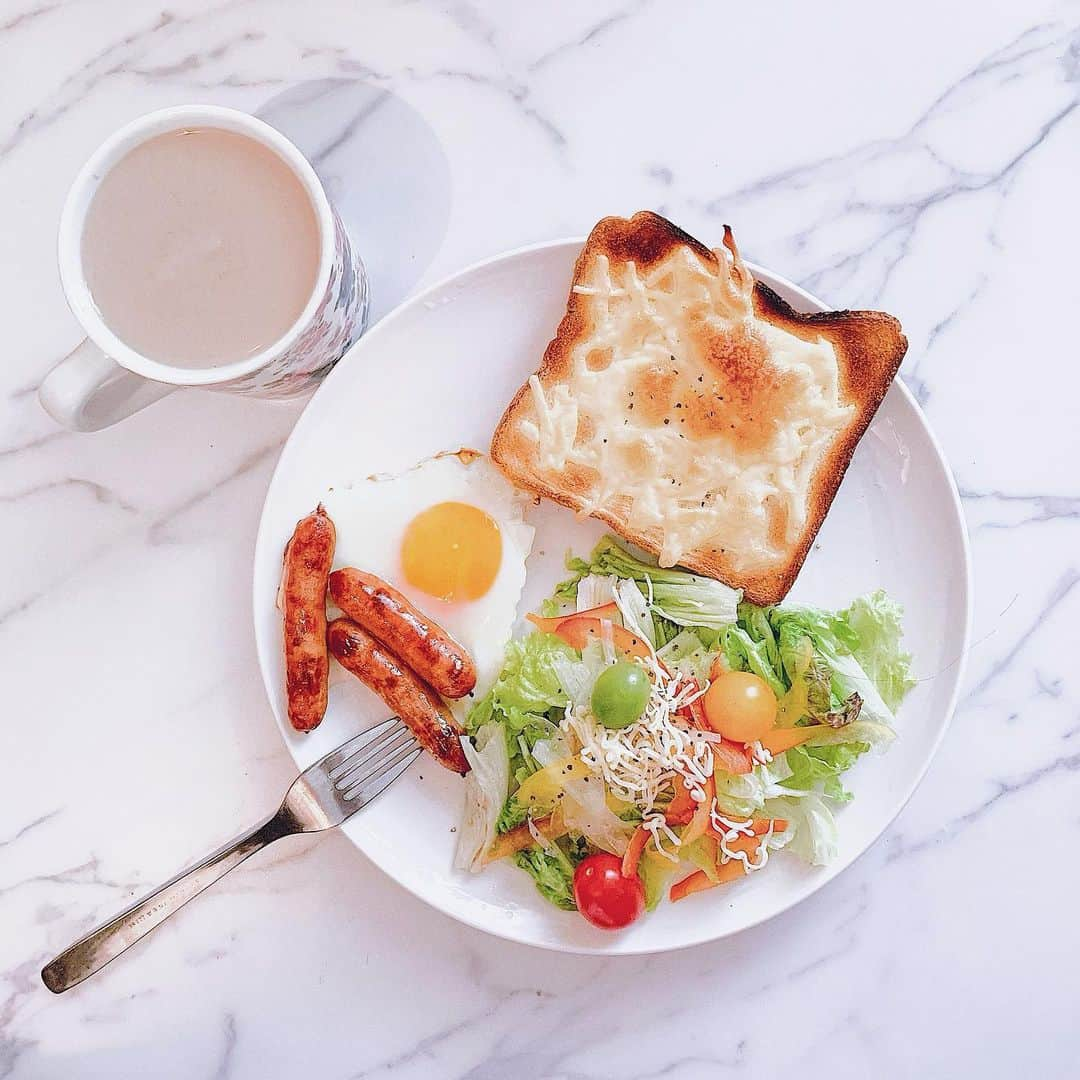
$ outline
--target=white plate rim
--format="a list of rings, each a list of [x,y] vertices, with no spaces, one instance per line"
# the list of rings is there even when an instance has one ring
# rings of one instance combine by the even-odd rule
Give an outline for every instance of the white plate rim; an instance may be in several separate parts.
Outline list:
[[[965,677],[973,617],[973,570],[970,541],[958,487],[942,447],[918,401],[899,376],[893,384],[915,416],[946,481],[953,518],[953,530],[958,541],[963,565],[963,624],[959,634],[953,684],[940,728],[906,789],[898,797],[885,822],[850,861],[821,868],[821,873],[792,895],[739,926],[717,932],[710,931],[671,944],[631,945],[614,950],[563,941],[535,941],[513,934],[509,928],[489,926],[463,912],[411,888],[386,870],[349,835],[353,848],[402,888],[444,915],[494,937],[535,948],[576,955],[635,956],[673,952],[731,937],[757,927],[800,904],[863,858],[901,814],[924,779],[952,723]],[[295,435],[312,419],[314,403],[334,385],[353,352],[380,336],[392,325],[460,281],[490,267],[538,252],[564,248],[580,250],[587,238],[580,236],[530,243],[481,259],[449,274],[404,301],[354,343],[309,399],[285,441],[269,480],[260,514],[253,559],[252,617],[259,667],[269,704],[272,691],[258,627],[259,610],[258,569],[272,540],[266,530],[267,507],[278,476],[286,464]],[[749,260],[744,261],[754,277],[778,292],[787,292],[798,298],[797,311],[818,312],[835,310],[790,280]],[[296,757],[282,722],[270,704],[285,749],[299,769],[303,767]]]

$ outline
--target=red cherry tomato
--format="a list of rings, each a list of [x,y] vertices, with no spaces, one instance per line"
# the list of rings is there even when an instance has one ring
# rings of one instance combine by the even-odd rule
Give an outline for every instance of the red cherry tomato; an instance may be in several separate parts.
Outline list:
[[[601,852],[588,856],[576,868],[574,876],[574,897],[580,913],[590,922],[601,929],[620,929],[635,921],[645,910],[645,897],[643,883],[638,875],[626,876],[622,875],[622,860],[613,855]]]

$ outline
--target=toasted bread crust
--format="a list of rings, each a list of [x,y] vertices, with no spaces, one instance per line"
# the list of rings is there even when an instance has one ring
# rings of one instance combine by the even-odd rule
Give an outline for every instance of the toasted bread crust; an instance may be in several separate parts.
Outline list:
[[[841,402],[854,407],[854,416],[834,438],[817,465],[810,484],[805,524],[783,561],[757,571],[738,570],[723,550],[700,548],[684,553],[678,562],[689,569],[743,589],[747,599],[759,604],[778,603],[792,587],[842,480],[855,449],[885,395],[906,352],[907,342],[896,319],[887,314],[867,310],[800,314],[768,287],[756,281],[752,289],[755,316],[810,342],[826,338],[836,351]],[[630,261],[645,269],[666,259],[676,248],[687,246],[712,269],[721,269],[717,255],[665,219],[651,212],[639,212],[629,219],[608,217],[597,223],[576,261],[566,311],[536,373],[545,389],[569,376],[575,344],[591,333],[588,300],[572,288],[586,280],[593,261],[601,254],[614,264]],[[577,511],[584,510],[589,479],[572,464],[550,483],[536,467],[536,447],[521,433],[519,421],[533,410],[528,382],[517,391],[494,432],[490,456],[514,484]],[[620,537],[654,554],[660,551],[660,530],[639,531],[629,528],[619,505],[594,509],[590,515],[605,522]],[[729,228],[725,227],[725,244],[732,246]]]

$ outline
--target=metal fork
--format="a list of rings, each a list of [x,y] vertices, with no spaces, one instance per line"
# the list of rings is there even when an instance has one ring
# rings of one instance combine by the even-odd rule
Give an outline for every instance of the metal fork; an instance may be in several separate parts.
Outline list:
[[[166,883],[69,947],[43,969],[40,976],[48,989],[59,994],[89,977],[165,921],[169,916],[254,853],[281,837],[301,833],[317,832],[337,826],[366,805],[408,769],[422,752],[410,730],[395,716],[360,733],[305,770],[291,785],[278,810],[263,822],[239,836]]]

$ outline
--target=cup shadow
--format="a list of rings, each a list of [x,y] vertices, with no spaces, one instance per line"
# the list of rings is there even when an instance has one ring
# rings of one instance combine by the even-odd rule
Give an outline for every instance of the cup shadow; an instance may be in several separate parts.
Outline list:
[[[448,162],[437,135],[422,115],[391,90],[357,80],[332,78],[302,82],[266,101],[256,114],[286,135],[303,152],[318,173],[367,270],[371,299],[369,327],[402,301],[431,264],[441,245],[448,227],[452,180]]]

